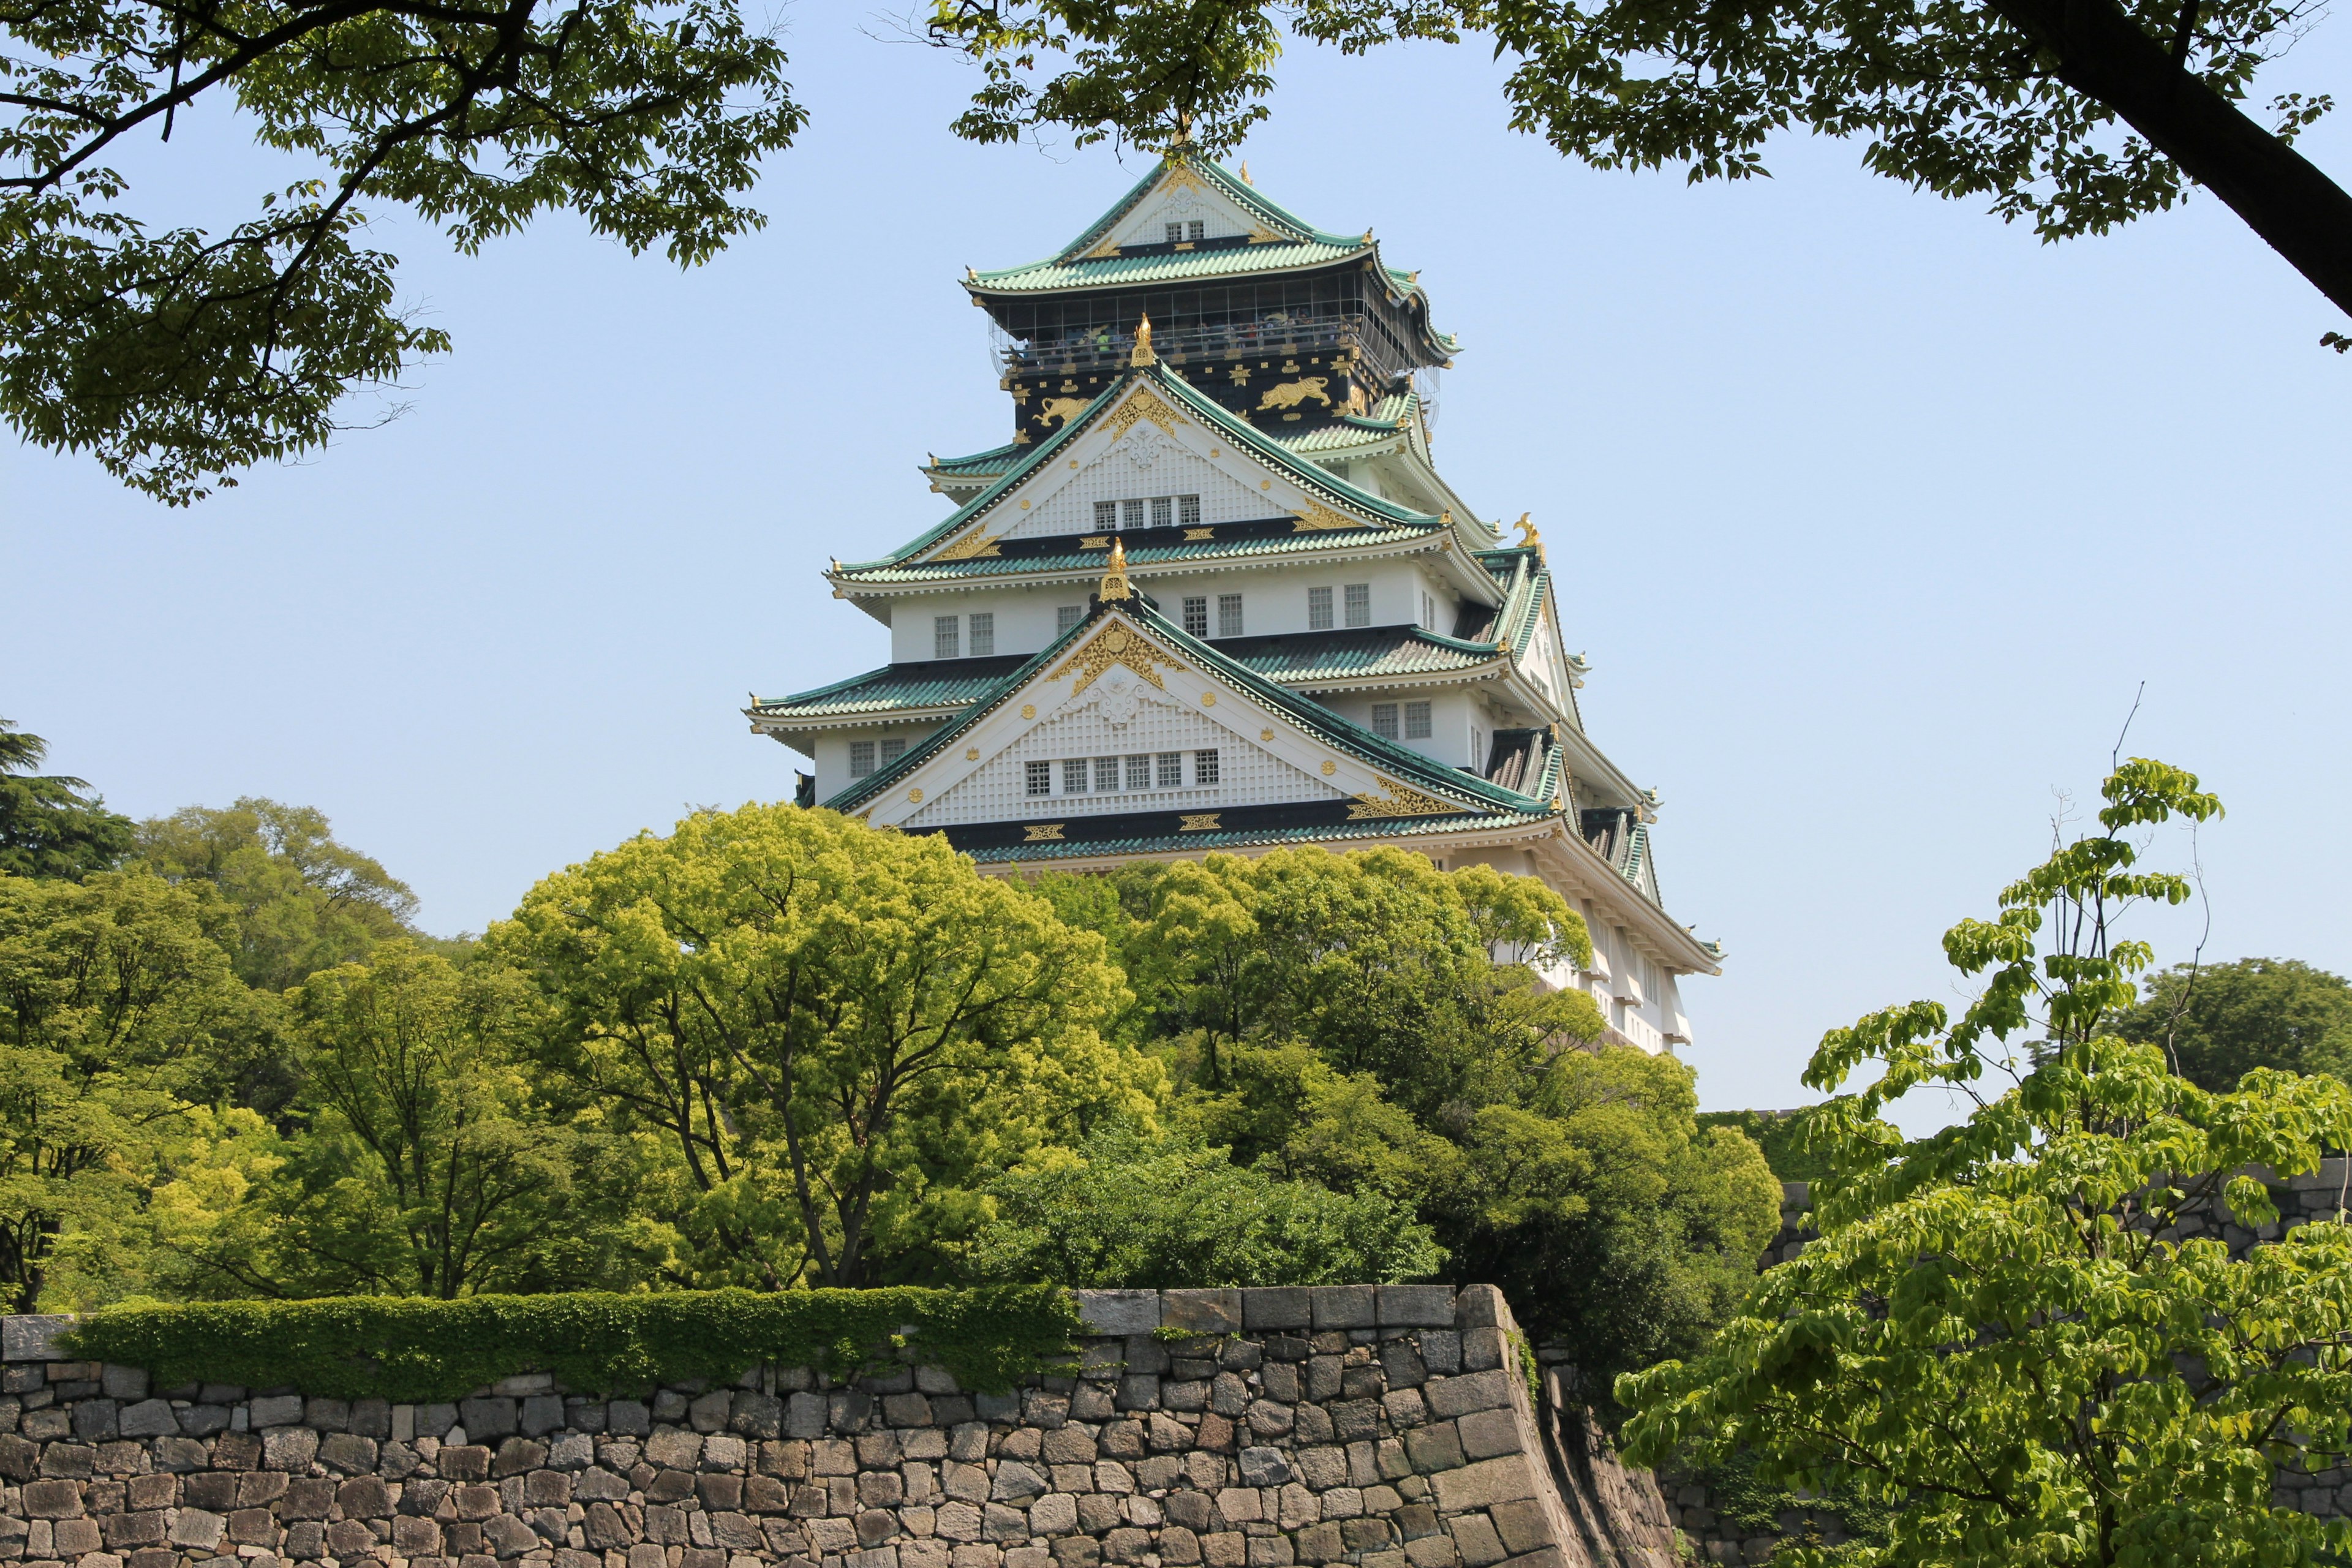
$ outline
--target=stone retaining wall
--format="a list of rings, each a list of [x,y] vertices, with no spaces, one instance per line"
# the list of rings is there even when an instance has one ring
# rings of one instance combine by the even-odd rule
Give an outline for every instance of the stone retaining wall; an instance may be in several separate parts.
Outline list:
[[[969,1393],[929,1366],[842,1384],[805,1369],[758,1368],[730,1386],[667,1385],[628,1399],[574,1396],[541,1376],[517,1377],[448,1404],[394,1405],[207,1384],[157,1389],[142,1370],[68,1361],[53,1342],[68,1319],[7,1318],[0,1330],[0,1558],[30,1568],[1269,1568],[1346,1563],[1368,1568],[1664,1568],[1677,1554],[1664,1505],[1646,1473],[1623,1471],[1577,1413],[1536,1406],[1507,1307],[1492,1287],[1344,1287],[1309,1289],[1081,1293],[1087,1328],[1077,1377],[1034,1377],[1005,1394]]]

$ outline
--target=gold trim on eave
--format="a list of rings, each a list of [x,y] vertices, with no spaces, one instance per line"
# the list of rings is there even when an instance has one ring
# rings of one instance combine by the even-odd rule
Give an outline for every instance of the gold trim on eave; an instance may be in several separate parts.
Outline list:
[[[934,554],[931,559],[935,563],[1000,556],[999,542],[1002,535],[990,535],[976,526],[972,531]]]
[[[1406,817],[1462,813],[1466,808],[1420,792],[1384,775],[1374,774],[1377,781],[1389,798],[1384,800],[1375,799],[1368,793],[1352,796],[1348,820]]]
[[[1156,667],[1161,664],[1178,671],[1187,668],[1121,621],[1112,619],[1047,679],[1057,679],[1075,671],[1078,674],[1069,695],[1074,699],[1085,691],[1096,679],[1114,666],[1125,667],[1163,691],[1166,688]]]
[[[1026,824],[1024,842],[1030,843],[1061,841],[1066,823]]]
[[[1294,518],[1294,532],[1352,530],[1374,527],[1379,525],[1349,517],[1310,500],[1302,500]]]
[[[1213,812],[1202,814],[1180,814],[1181,823],[1179,832],[1208,831],[1219,829],[1219,817],[1221,814]]]

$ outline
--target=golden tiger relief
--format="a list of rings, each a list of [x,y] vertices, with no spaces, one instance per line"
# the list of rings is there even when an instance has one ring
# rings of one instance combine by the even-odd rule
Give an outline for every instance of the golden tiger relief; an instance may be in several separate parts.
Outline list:
[[[1039,416],[1041,425],[1049,426],[1058,421],[1066,424],[1090,406],[1090,400],[1075,397],[1052,397],[1045,400],[1041,406]]]
[[[1328,384],[1327,376],[1311,376],[1278,384],[1269,389],[1257,406],[1258,411],[1297,408],[1311,398],[1320,401],[1328,409],[1333,401],[1325,390]]]

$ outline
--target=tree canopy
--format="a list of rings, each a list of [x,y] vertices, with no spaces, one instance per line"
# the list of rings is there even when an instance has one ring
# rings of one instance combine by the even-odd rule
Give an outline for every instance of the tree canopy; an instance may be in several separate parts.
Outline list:
[[[2273,1466],[2290,1461],[2321,1471],[2352,1458],[2352,1229],[2341,1209],[2234,1260],[2220,1237],[2182,1237],[2183,1216],[2219,1210],[2249,1227],[2276,1226],[2278,1210],[2251,1166],[2294,1176],[2352,1140],[2352,1086],[2258,1067],[2233,1090],[2215,1093],[2170,1072],[2162,1049],[2114,1033],[2154,954],[2117,923],[2135,905],[2184,902],[2189,879],[2137,864],[2155,827],[2221,811],[2191,773],[2134,758],[2106,779],[2099,825],[2002,891],[1992,918],[1963,920],[1945,936],[1946,954],[1977,995],[1956,1017],[1930,1000],[1888,1008],[1825,1036],[1807,1069],[1810,1086],[1837,1092],[1802,1121],[1809,1143],[1831,1166],[1812,1185],[1819,1240],[1775,1268],[1702,1354],[1621,1378],[1629,1455],[1645,1463],[1746,1450],[1759,1479],[1820,1494],[1861,1492],[1893,1504],[1874,1562],[1894,1564],[2288,1563],[2318,1562],[2352,1545],[2352,1525],[2273,1505]],[[1908,1140],[1885,1114],[1908,1092],[1948,1085],[1976,1102],[1965,1122]],[[1775,1561],[1827,1563],[1823,1550],[1785,1546]]]
[[[102,797],[86,795],[91,786],[78,777],[35,773],[47,756],[47,742],[0,718],[0,875],[74,879],[116,865],[131,844],[131,821],[105,808]]]
[[[1160,147],[1181,137],[1214,153],[1234,146],[1262,116],[1286,31],[1357,54],[1389,41],[1482,39],[1516,63],[1505,87],[1512,125],[1600,168],[1684,167],[1691,180],[1763,176],[1766,143],[1795,126],[1860,142],[1865,168],[1948,197],[1983,200],[2004,220],[2030,222],[2046,240],[2098,233],[2179,202],[2192,183],[2215,195],[2341,310],[2352,313],[2352,196],[2293,148],[2296,135],[2333,106],[2329,96],[2275,95],[2259,120],[2245,108],[2261,68],[2317,19],[2305,0],[1787,0],[1733,8],[1688,0],[933,0],[932,37],[979,62],[984,81],[957,129],[978,141],[1012,140],[1038,126],[1067,127],[1080,143],[1116,137]]]
[[[2324,1073],[2352,1080],[2352,982],[2300,961],[2252,958],[2208,966],[2181,965],[2146,977],[2144,1000],[2116,1019],[2116,1033],[2124,1038],[2163,1047],[2181,1075],[2211,1092],[2228,1091],[2257,1068],[2299,1074]]]
[[[576,211],[596,234],[694,265],[765,220],[739,201],[763,154],[788,145],[806,119],[781,76],[786,58],[772,36],[747,24],[735,0],[266,0],[224,5],[173,0],[104,0],[67,8],[30,0],[0,0],[0,416],[28,441],[57,450],[86,450],[123,481],[173,505],[199,500],[253,463],[314,449],[348,423],[347,393],[389,386],[450,339],[394,302],[395,258],[363,243],[370,209],[407,206],[468,253],[551,209]],[[129,137],[169,138],[179,112],[216,100],[237,110],[263,145],[303,158],[312,172],[205,226],[155,224],[116,164]]]

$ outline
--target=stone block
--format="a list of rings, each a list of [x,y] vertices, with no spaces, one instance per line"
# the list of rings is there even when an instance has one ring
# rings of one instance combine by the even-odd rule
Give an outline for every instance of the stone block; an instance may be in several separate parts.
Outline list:
[[[465,1399],[458,1402],[459,1423],[474,1442],[513,1435],[520,1429],[517,1401],[512,1398],[494,1396]]]
[[[330,1433],[319,1444],[318,1458],[331,1468],[354,1475],[373,1470],[377,1463],[379,1446],[375,1440],[343,1432]]]
[[[1463,1368],[1466,1373],[1502,1367],[1507,1355],[1507,1344],[1504,1331],[1495,1328],[1474,1328],[1463,1331]]]
[[[1489,1459],[1438,1474],[1434,1479],[1437,1505],[1442,1512],[1486,1508],[1497,1503],[1535,1497],[1536,1493],[1530,1463],[1524,1455]]]
[[[1252,1332],[1280,1329],[1305,1329],[1310,1327],[1313,1320],[1312,1293],[1310,1288],[1251,1288],[1242,1290],[1244,1328]]]
[[[489,1448],[480,1444],[444,1447],[439,1452],[437,1466],[442,1479],[452,1481],[481,1481],[488,1479],[492,1456]]]
[[[1405,1554],[1412,1568],[1458,1568],[1460,1561],[1451,1536],[1442,1531],[1426,1537],[1407,1542]]]
[[[1509,1407],[1511,1401],[1510,1372],[1498,1368],[1431,1381],[1422,1391],[1433,1417],[1445,1421],[1477,1411]]]
[[[1237,1531],[1221,1531],[1203,1535],[1201,1540],[1203,1568],[1244,1568],[1246,1559],[1246,1537]]]
[[[308,1427],[289,1426],[270,1428],[263,1432],[261,1462],[264,1468],[296,1475],[306,1474],[317,1454],[320,1435]]]
[[[80,1517],[84,1511],[81,1485],[70,1479],[45,1479],[25,1483],[20,1491],[21,1508],[29,1518],[52,1520]]]
[[[1339,1524],[1326,1522],[1300,1530],[1293,1537],[1297,1561],[1310,1564],[1328,1563],[1344,1559],[1348,1551]]]
[[[160,1399],[144,1399],[121,1410],[117,1418],[118,1431],[122,1437],[141,1437],[179,1435],[181,1428],[170,1401]]]
[[[1294,1472],[1287,1456],[1279,1448],[1260,1446],[1242,1448],[1238,1457],[1240,1474],[1244,1484],[1251,1487],[1280,1486],[1294,1479]]]
[[[1482,1411],[1462,1416],[1457,1423],[1463,1451],[1467,1458],[1475,1460],[1524,1451],[1517,1415],[1514,1410],[1506,1408]]]
[[[1081,1290],[1075,1293],[1086,1334],[1103,1336],[1149,1334],[1161,1327],[1160,1293],[1156,1290],[1121,1289],[1114,1290]]]
[[[1244,1326],[1242,1293],[1239,1289],[1176,1289],[1161,1292],[1161,1317],[1163,1327],[1203,1334],[1238,1333]]]
[[[299,1394],[257,1396],[247,1406],[247,1426],[253,1430],[299,1423],[302,1416],[303,1402]]]
[[[1464,1330],[1485,1327],[1501,1327],[1514,1323],[1507,1303],[1499,1289],[1490,1284],[1466,1286],[1457,1296],[1454,1327]]]
[[[1375,1327],[1377,1320],[1377,1286],[1319,1286],[1311,1289],[1313,1328],[1319,1331]]]
[[[223,1538],[226,1522],[223,1516],[203,1510],[188,1508],[179,1510],[172,1520],[168,1537],[173,1544],[183,1548],[210,1552],[217,1548]]]
[[[1493,1524],[1485,1514],[1472,1513],[1452,1520],[1449,1524],[1454,1545],[1462,1562],[1470,1568],[1481,1568],[1502,1561],[1507,1554]]]
[[[1378,1286],[1378,1325],[1386,1328],[1453,1328],[1455,1315],[1454,1293],[1450,1287],[1443,1285],[1390,1285]]]
[[[26,1314],[0,1317],[0,1359],[8,1362],[58,1362],[67,1359],[66,1353],[56,1342],[72,1327],[75,1320],[68,1314]]]
[[[147,1398],[150,1393],[149,1373],[142,1368],[108,1363],[100,1367],[101,1392],[108,1397],[127,1402],[134,1402]]]
[[[1028,1511],[1032,1534],[1045,1536],[1066,1534],[1076,1531],[1077,1524],[1076,1497],[1068,1493],[1055,1492],[1038,1496]]]

